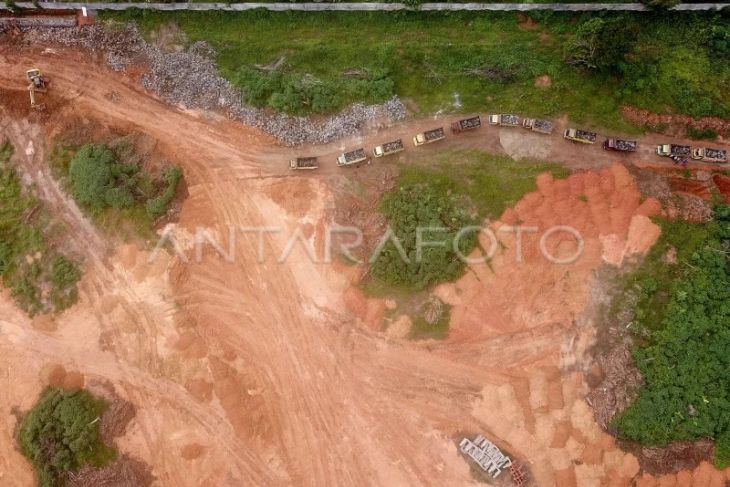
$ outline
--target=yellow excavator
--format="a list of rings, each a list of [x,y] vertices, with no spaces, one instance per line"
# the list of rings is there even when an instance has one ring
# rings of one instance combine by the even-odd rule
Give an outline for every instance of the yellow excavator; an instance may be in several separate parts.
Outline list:
[[[39,69],[35,68],[26,71],[26,75],[29,83],[27,88],[29,92],[31,107],[41,110],[45,107],[41,104],[36,103],[35,93],[45,93],[48,91],[47,86],[47,79],[44,77]]]

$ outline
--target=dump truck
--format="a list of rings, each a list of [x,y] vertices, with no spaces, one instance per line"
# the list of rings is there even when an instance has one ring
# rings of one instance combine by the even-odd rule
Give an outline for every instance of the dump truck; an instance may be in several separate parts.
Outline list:
[[[572,128],[568,128],[564,133],[564,138],[572,141],[589,144],[594,144],[596,141],[597,134],[593,132]]]
[[[678,157],[687,157],[691,155],[691,147],[686,145],[663,144],[661,145],[657,145],[656,151],[657,155],[665,157],[677,156]]]
[[[531,118],[527,118],[523,120],[523,127],[529,130],[540,133],[546,134],[550,134],[553,132],[554,126],[553,122],[546,120],[537,119]]]
[[[608,150],[622,152],[635,152],[638,146],[638,142],[631,140],[626,140],[609,138],[604,141],[603,146],[604,150]]]
[[[453,123],[451,126],[452,133],[458,133],[479,128],[481,125],[481,120],[479,116],[476,116],[464,119],[463,119]]]
[[[515,114],[493,114],[489,116],[489,121],[490,125],[496,125],[500,126],[513,127],[518,126],[519,122],[519,116]]]
[[[415,146],[419,146],[425,144],[431,143],[445,138],[445,132],[443,127],[430,130],[420,133],[413,137],[413,141]]]
[[[717,149],[709,148],[693,148],[691,157],[694,159],[708,162],[712,162],[723,163],[727,162],[727,155],[726,150]]]
[[[381,157],[393,154],[404,150],[404,145],[402,139],[399,139],[394,141],[388,142],[381,145],[376,146],[373,150],[373,155],[376,157]]]
[[[360,148],[341,154],[337,159],[337,166],[352,166],[359,165],[365,162],[369,164],[370,160],[368,159],[364,148]]]
[[[317,157],[299,157],[290,160],[290,169],[295,170],[312,170],[318,168],[318,161]]]

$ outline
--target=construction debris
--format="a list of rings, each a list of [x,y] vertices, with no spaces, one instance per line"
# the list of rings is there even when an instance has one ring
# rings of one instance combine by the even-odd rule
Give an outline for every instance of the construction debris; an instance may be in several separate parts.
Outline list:
[[[168,102],[195,109],[222,109],[233,119],[255,127],[275,137],[287,145],[327,143],[341,138],[359,133],[364,127],[376,124],[386,124],[405,118],[406,108],[397,96],[379,105],[354,104],[339,114],[320,120],[275,113],[243,104],[241,92],[229,82],[220,76],[214,60],[214,50],[204,41],[195,42],[186,51],[167,53],[144,41],[135,24],[131,23],[124,29],[111,31],[97,25],[82,29],[50,28],[37,29],[33,28],[22,29],[27,42],[39,45],[59,44],[103,52],[105,61],[110,68],[116,71],[123,71],[132,64],[146,64],[150,69],[142,78],[142,85]]]

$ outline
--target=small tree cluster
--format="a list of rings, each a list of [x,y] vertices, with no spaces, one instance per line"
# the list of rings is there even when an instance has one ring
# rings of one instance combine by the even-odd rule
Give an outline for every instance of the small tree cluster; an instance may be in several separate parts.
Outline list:
[[[77,202],[99,210],[107,207],[120,208],[126,208],[135,204],[132,190],[136,185],[135,176],[139,171],[138,166],[118,163],[115,155],[107,146],[99,144],[87,144],[80,148],[69,164],[69,173],[73,194]]]
[[[395,240],[388,241],[372,265],[371,272],[375,278],[392,286],[416,290],[422,289],[431,284],[454,279],[463,271],[464,263],[459,257],[454,248],[455,241],[461,255],[468,255],[476,243],[476,233],[472,232],[459,235],[461,229],[473,224],[474,220],[470,207],[465,200],[450,193],[443,195],[427,185],[418,184],[402,187],[385,196],[381,204],[381,210],[385,215],[402,249],[398,248]],[[422,244],[427,241],[440,243],[434,245]]]
[[[55,388],[48,388],[37,404],[26,414],[21,423],[18,435],[18,439],[22,452],[31,462],[37,471],[39,487],[54,487],[63,485],[68,472],[74,471],[88,464],[98,466],[106,458],[113,456],[109,448],[102,443],[99,436],[99,419],[106,406],[104,402],[96,399],[86,391],[72,391]]]

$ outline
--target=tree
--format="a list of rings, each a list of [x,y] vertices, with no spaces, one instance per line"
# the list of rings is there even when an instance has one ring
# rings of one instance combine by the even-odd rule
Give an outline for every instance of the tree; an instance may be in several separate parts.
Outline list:
[[[615,70],[624,59],[626,54],[632,50],[637,41],[637,33],[633,25],[624,17],[615,17],[606,19],[601,17],[593,17],[581,24],[566,45],[566,61],[572,65],[597,70]]]
[[[18,440],[23,453],[36,468],[40,487],[54,487],[62,484],[67,472],[76,470],[88,464],[99,466],[103,459],[113,456],[113,452],[101,442],[99,435],[99,419],[106,406],[104,402],[96,399],[86,391],[72,391],[56,388],[48,388],[37,404],[26,414],[21,423],[18,435]]]

